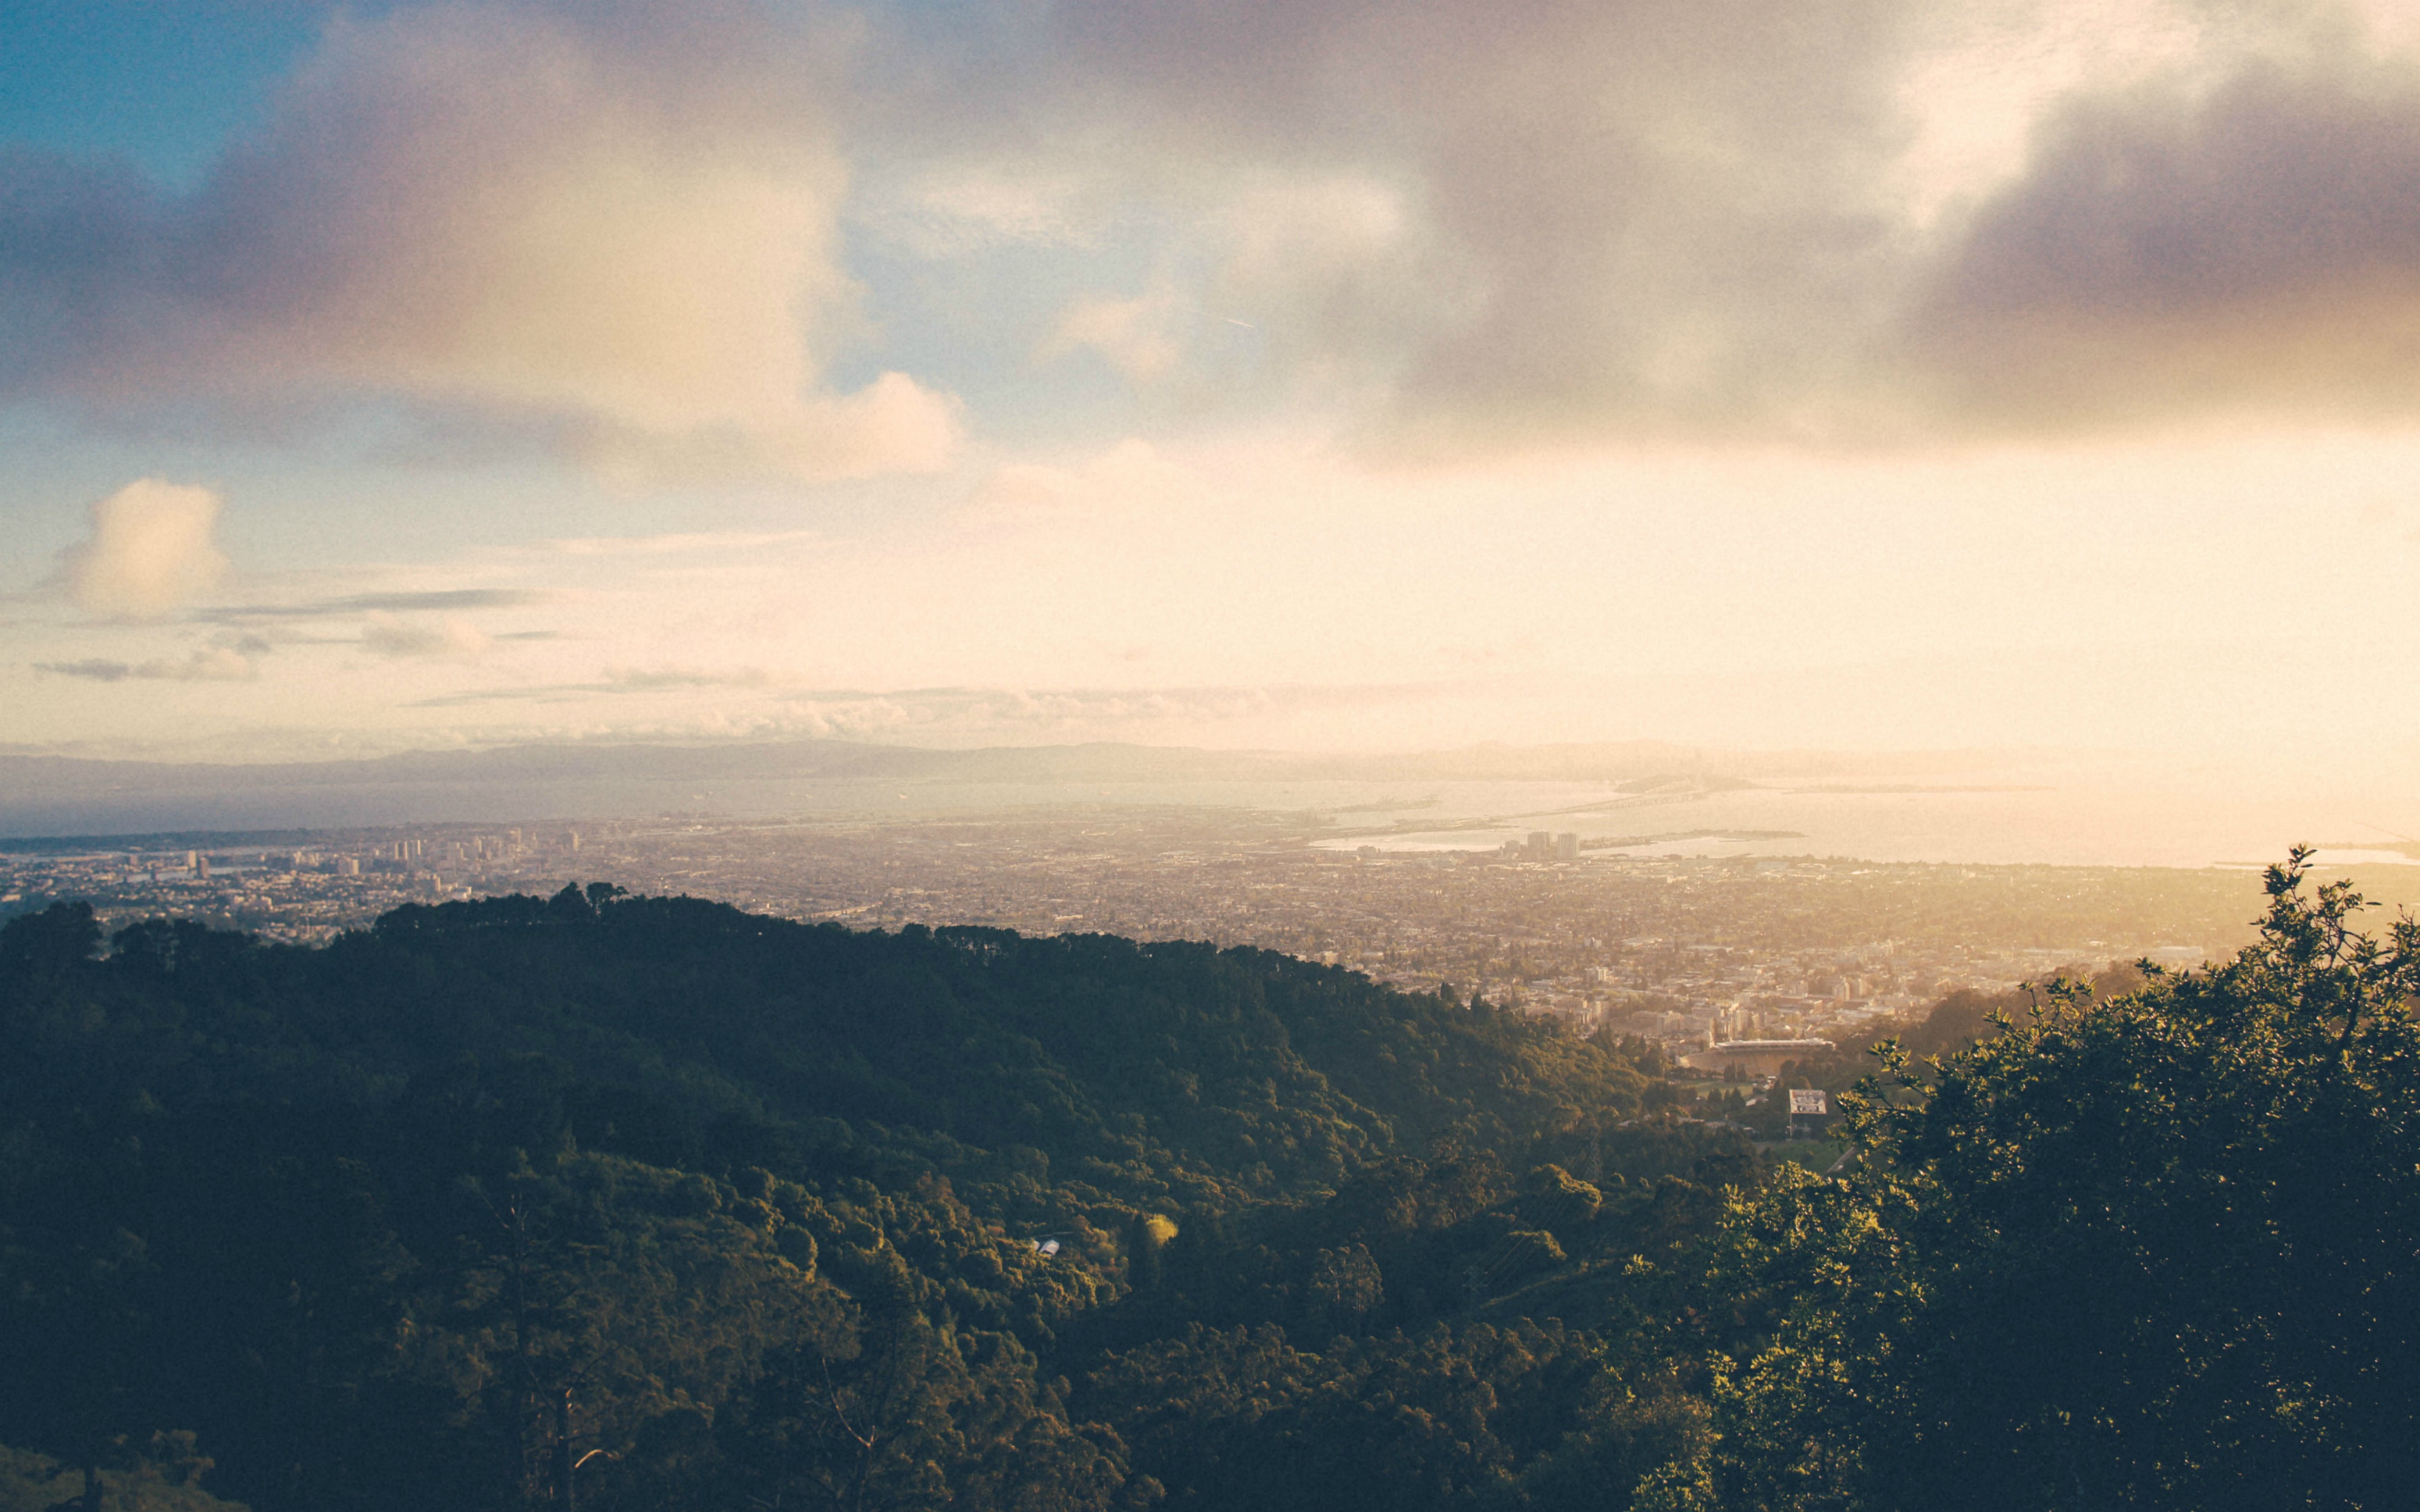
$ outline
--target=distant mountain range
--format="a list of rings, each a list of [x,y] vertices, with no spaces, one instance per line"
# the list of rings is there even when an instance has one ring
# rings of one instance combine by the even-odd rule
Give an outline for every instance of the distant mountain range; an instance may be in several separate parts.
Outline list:
[[[1939,774],[2006,767],[2008,753],[1962,752],[1884,756],[1807,751],[1725,751],[1652,741],[1520,747],[1485,744],[1452,750],[1375,755],[1223,750],[1117,744],[939,749],[829,740],[714,745],[526,745],[478,750],[405,752],[373,759],[247,764],[106,761],[41,756],[0,756],[0,837],[22,839],[464,822],[634,817],[678,810],[742,814],[872,807],[871,789],[884,786],[883,810],[1099,798],[1177,802],[1204,796],[1173,791],[1199,785],[1513,780],[1636,783],[1669,777],[1714,782],[1814,782],[1876,775]]]

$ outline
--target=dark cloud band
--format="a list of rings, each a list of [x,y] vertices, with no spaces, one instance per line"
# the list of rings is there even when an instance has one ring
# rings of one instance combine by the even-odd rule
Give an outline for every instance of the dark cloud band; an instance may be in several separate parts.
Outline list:
[[[214,621],[236,622],[252,620],[316,618],[351,614],[452,611],[524,607],[546,602],[548,595],[535,591],[494,589],[466,589],[406,593],[362,594],[286,605],[243,605],[212,609],[206,617]]]

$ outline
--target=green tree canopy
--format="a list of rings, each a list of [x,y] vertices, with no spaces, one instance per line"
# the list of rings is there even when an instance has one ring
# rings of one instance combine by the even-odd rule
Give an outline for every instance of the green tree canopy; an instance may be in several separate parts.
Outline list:
[[[2406,917],[2377,937],[2356,928],[2364,903],[2347,883],[2307,888],[2305,851],[2267,874],[2270,906],[2257,944],[2208,972],[2151,975],[2141,990],[2107,1000],[2068,984],[1972,1047],[1918,1066],[1898,1052],[1848,1104],[1861,1165],[1844,1180],[1787,1174],[1736,1206],[1708,1292],[1729,1321],[1714,1446],[1665,1472],[1651,1500],[1672,1507],[2408,1507],[2420,1485],[2420,928]]]

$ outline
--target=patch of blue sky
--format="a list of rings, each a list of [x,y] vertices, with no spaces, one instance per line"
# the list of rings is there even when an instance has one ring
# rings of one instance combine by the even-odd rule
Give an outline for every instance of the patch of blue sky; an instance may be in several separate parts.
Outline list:
[[[0,0],[0,140],[79,155],[118,155],[170,190],[189,189],[203,179],[231,139],[258,119],[277,83],[313,45],[331,8],[302,0]]]
[[[30,403],[0,407],[0,452],[11,461],[0,483],[0,517],[15,548],[0,564],[0,595],[27,591],[53,574],[58,551],[89,534],[88,504],[139,476],[163,477],[208,487],[226,498],[219,535],[248,569],[273,571],[327,567],[358,561],[419,561],[515,544],[534,534],[608,534],[653,528],[642,503],[606,491],[528,443],[508,438],[474,446],[431,432],[427,415],[394,402],[365,400],[272,419],[197,404],[186,411],[168,406],[112,416]]]
[[[1081,299],[1128,296],[1149,281],[1149,260],[1129,244],[1095,250],[1001,242],[940,257],[919,255],[862,226],[853,227],[846,255],[847,269],[865,292],[864,310],[872,339],[834,354],[828,379],[837,391],[851,392],[889,370],[904,371],[926,385],[964,398],[971,420],[999,440],[1051,441],[1095,434],[1129,423],[1137,401],[1131,385],[1087,352],[1051,354],[1047,348],[1065,309]]]
[[[872,339],[836,355],[828,374],[833,388],[848,393],[891,369],[964,399],[975,440],[1052,450],[1145,432],[1176,416],[1199,420],[1247,414],[1265,400],[1256,333],[1198,301],[1212,271],[1187,226],[1147,210],[1130,209],[1093,236],[1046,240],[978,236],[946,253],[910,244],[863,218],[852,218],[846,255],[847,270],[862,289]],[[1098,349],[1057,340],[1069,310],[1084,302],[1159,301],[1144,317],[1172,353],[1166,372],[1125,372]]]

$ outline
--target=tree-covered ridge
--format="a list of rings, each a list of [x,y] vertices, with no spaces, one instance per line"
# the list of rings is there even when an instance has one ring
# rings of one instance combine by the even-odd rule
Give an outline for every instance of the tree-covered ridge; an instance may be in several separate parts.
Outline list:
[[[710,1152],[727,1165],[752,1141],[810,1148],[857,1137],[836,1124],[900,1132],[946,1167],[979,1148],[1012,1170],[1042,1171],[1032,1152],[1109,1198],[1218,1204],[1324,1189],[1370,1158],[1450,1134],[1495,1141],[1511,1130],[1637,1098],[1641,1081],[1599,1049],[1550,1037],[1517,1020],[1379,989],[1358,976],[1266,952],[1078,935],[1034,939],[977,928],[863,933],[754,917],[690,899],[588,899],[568,890],[551,902],[518,898],[401,910],[320,951],[281,949],[157,921],[123,933],[84,988],[117,1026],[81,1077],[132,1080],[162,1096],[254,1091],[372,1104],[437,1094],[467,1056],[491,1079],[518,1056],[542,1057],[563,1100],[561,1120],[582,1144],[689,1165]]]
[[[1281,1509],[2403,1507],[2419,1480],[2420,926],[2365,937],[2348,888],[2307,888],[2299,859],[2274,872],[2259,944],[2216,968],[1946,1003],[1843,1096],[1852,1157],[1829,1176],[1766,1160],[1737,1127],[1683,1119],[1643,1046],[1568,1041],[1491,1011],[1256,952],[966,931],[855,933],[603,890],[405,911],[318,952],[153,921],[101,946],[87,912],[55,906],[0,933],[0,1496],[88,1487],[109,1506],[450,1507],[1227,1508]]]
[[[1114,1491],[1127,1477],[1113,1430],[1086,1437],[1039,1375],[1035,1352],[1202,1249],[1228,1221],[1312,1201],[1440,1142],[1512,1149],[1638,1108],[1644,1079],[1612,1049],[1558,1039],[1512,1017],[1264,952],[970,930],[860,933],[602,889],[404,910],[317,951],[162,920],[135,925],[101,949],[88,914],[62,905],[0,934],[1,1264],[7,1329],[51,1366],[0,1377],[0,1439],[101,1462],[157,1427],[197,1431],[221,1461],[218,1481],[263,1505],[426,1504],[437,1473],[451,1505],[502,1504],[554,1482],[553,1444],[615,1455],[581,1473],[611,1497],[702,1454],[720,1476],[788,1484],[745,1458],[775,1443],[850,1444],[765,1415],[807,1359],[819,1381],[877,1338],[922,1360],[914,1390],[1071,1443],[1076,1481]],[[962,1424],[958,1432],[969,1465],[999,1446]]]

